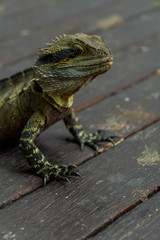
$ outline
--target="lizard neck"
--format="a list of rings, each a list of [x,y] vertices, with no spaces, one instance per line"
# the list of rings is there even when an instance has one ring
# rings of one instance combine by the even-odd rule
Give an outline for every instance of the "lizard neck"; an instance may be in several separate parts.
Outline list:
[[[62,94],[53,92],[49,92],[45,93],[45,94],[49,100],[50,104],[52,101],[54,106],[55,107],[59,110],[61,109],[68,108],[72,107],[73,103],[73,98],[74,94],[80,90],[83,86],[84,85],[80,86],[79,86],[73,90],[67,92]]]
[[[61,112],[63,112],[65,108],[66,109],[72,107],[73,103],[73,95],[71,96],[62,95],[53,93],[52,92],[48,92],[44,94],[45,101],[46,99],[50,104],[56,108]]]
[[[73,97],[75,93],[79,91],[82,87],[83,87],[88,83],[85,83],[81,86],[79,86],[73,90],[67,92],[62,94],[62,93],[49,92],[45,92],[43,93],[44,97],[51,105],[55,107],[60,111],[64,111],[64,109],[72,107],[73,103]],[[87,80],[90,81],[90,80],[91,79]]]

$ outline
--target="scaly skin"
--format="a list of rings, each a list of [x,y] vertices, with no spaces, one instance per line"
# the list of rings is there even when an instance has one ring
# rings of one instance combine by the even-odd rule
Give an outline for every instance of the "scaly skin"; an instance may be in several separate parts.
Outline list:
[[[44,179],[44,183],[52,179],[63,180],[68,180],[67,176],[80,176],[77,167],[73,165],[68,166],[64,166],[53,165],[49,163],[41,152],[34,143],[35,138],[43,131],[60,119],[64,119],[64,123],[82,149],[85,144],[96,150],[98,149],[97,142],[106,140],[112,142],[113,137],[100,137],[98,132],[91,134],[86,134],[75,116],[73,108],[73,95],[83,87],[94,79],[98,75],[108,71],[112,64],[113,60],[111,52],[100,37],[95,35],[89,36],[82,33],[78,33],[74,35],[65,35],[55,40],[48,44],[48,48],[40,49],[37,61],[32,67],[0,81],[0,143],[1,146],[7,145],[18,142],[20,147],[24,154],[28,162],[35,170],[36,174]]]

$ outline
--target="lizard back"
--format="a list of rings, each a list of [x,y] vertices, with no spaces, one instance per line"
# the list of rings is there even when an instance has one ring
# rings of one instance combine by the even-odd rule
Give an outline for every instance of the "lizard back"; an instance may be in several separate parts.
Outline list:
[[[9,144],[9,142],[14,142],[14,140],[18,139],[20,135],[20,133],[26,121],[25,119],[27,119],[26,114],[27,114],[29,118],[32,113],[31,109],[28,112],[28,106],[27,108],[28,101],[26,101],[27,96],[27,92],[26,89],[28,88],[27,84],[28,78],[27,78],[29,71],[28,69],[24,71],[11,76],[11,77],[0,80],[0,145],[5,145],[6,143]],[[17,131],[14,130],[16,129]]]

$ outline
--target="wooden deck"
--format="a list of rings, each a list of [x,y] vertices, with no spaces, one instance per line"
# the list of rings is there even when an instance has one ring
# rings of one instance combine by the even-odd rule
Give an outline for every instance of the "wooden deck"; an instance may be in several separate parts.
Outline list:
[[[115,146],[100,144],[100,154],[96,155],[92,150],[86,147],[83,152],[74,144],[64,140],[71,135],[66,131],[62,121],[51,127],[37,139],[37,144],[51,162],[61,164],[78,164],[82,175],[84,179],[71,179],[71,184],[53,181],[43,188],[42,180],[33,174],[26,162],[20,150],[16,147],[0,151],[0,240],[78,240],[91,239],[98,240],[102,239],[113,240],[160,240],[160,234],[160,109],[160,0],[136,0],[132,1],[124,0],[45,0],[36,0],[32,1],[20,0],[0,0],[0,78],[6,77],[22,69],[30,66],[35,61],[37,49],[60,34],[82,32],[89,34],[97,34],[102,36],[112,50],[114,57],[114,63],[112,69],[106,74],[99,77],[75,96],[75,105],[77,114],[86,130],[94,131],[98,129],[108,130],[108,135],[119,135],[125,139]]]

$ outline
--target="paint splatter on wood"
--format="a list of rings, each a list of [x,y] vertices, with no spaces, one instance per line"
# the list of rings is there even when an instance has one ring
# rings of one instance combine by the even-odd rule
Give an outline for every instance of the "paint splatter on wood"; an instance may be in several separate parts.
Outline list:
[[[157,150],[154,149],[154,146],[145,146],[145,147],[144,151],[143,151],[141,156],[137,159],[138,164],[140,164],[142,166],[151,166],[155,165],[160,164],[160,156]]]

